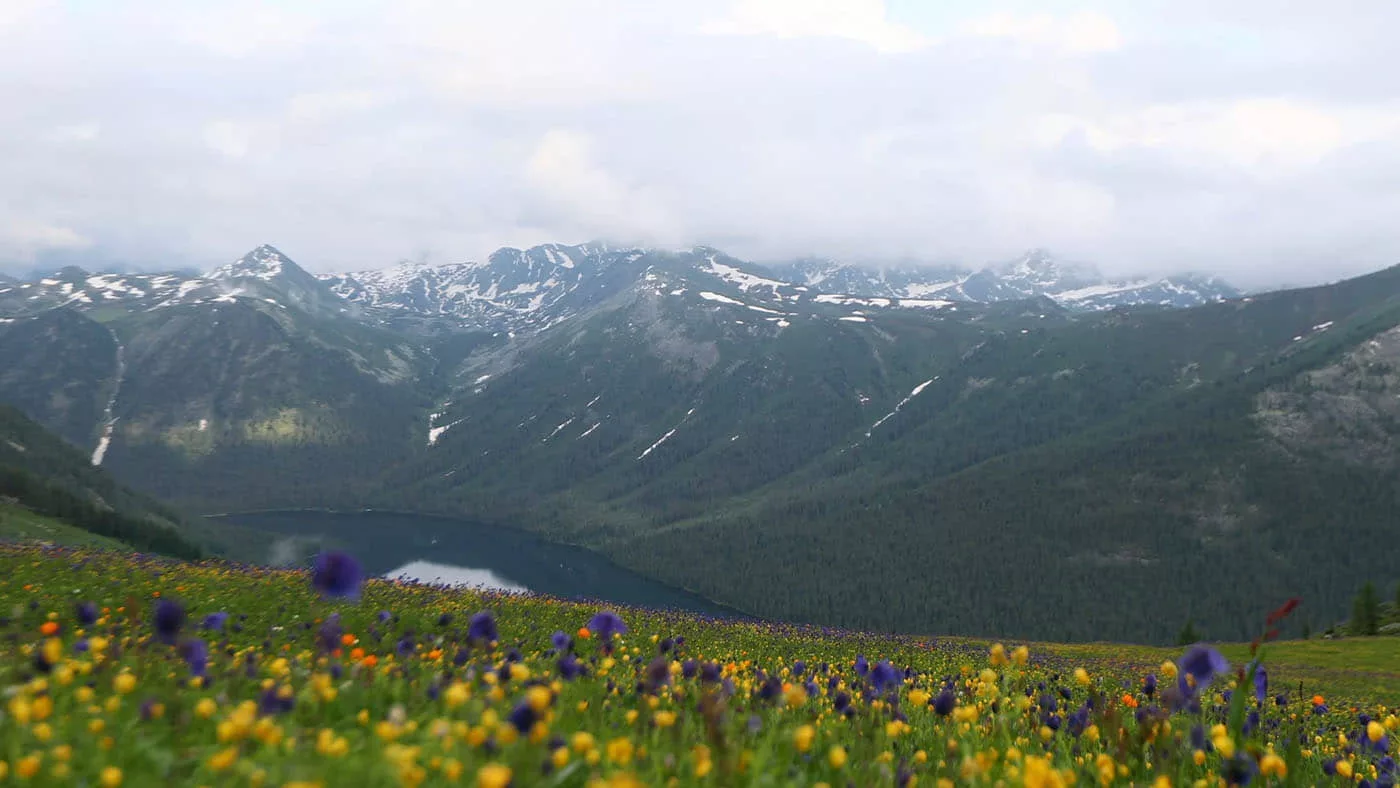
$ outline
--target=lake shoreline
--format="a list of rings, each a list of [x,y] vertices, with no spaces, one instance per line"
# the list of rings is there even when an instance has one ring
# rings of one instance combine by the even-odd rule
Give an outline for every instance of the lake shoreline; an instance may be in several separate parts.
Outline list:
[[[734,619],[760,621],[764,619],[690,589],[668,583],[621,564],[606,554],[590,547],[507,524],[470,520],[460,515],[378,508],[339,509],[326,507],[285,507],[279,508],[218,512],[199,515],[202,520],[218,521],[236,527],[248,527],[269,535],[298,538],[332,537],[339,538],[345,536],[334,529],[326,533],[308,534],[288,533],[285,523],[279,526],[275,521],[299,515],[356,518],[366,517],[403,518],[451,527],[448,533],[458,535],[474,530],[508,534],[512,538],[530,541],[538,545],[575,551],[597,564],[592,570],[606,570],[616,577],[636,580],[703,604],[714,611],[697,610],[693,604],[664,604],[639,606],[684,609]],[[548,596],[572,597],[593,602],[612,602],[616,604],[639,604],[634,602],[607,599],[586,593],[562,593],[534,588],[529,582],[519,581],[524,585],[531,588],[530,592]]]

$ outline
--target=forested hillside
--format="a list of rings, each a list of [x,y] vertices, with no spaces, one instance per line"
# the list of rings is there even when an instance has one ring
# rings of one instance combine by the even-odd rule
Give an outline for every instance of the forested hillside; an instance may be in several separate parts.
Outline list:
[[[138,549],[183,557],[199,557],[204,551],[185,530],[182,515],[150,498],[120,486],[99,468],[92,466],[85,455],[11,407],[0,404],[0,502],[51,517],[97,535],[115,539]]]
[[[1072,639],[1170,640],[1188,619],[1211,637],[1240,637],[1256,611],[1299,593],[1317,622],[1339,619],[1360,580],[1393,581],[1400,439],[1400,268],[1323,287],[1255,295],[1188,308],[1071,309],[1048,296],[985,302],[825,293],[704,248],[677,253],[592,246],[503,251],[482,266],[315,280],[268,246],[187,286],[154,276],[141,298],[98,276],[68,302],[12,314],[0,327],[0,370],[0,395],[94,454],[122,481],[200,513],[281,507],[382,508],[466,516],[593,547],[641,571],[758,615],[863,628]]]

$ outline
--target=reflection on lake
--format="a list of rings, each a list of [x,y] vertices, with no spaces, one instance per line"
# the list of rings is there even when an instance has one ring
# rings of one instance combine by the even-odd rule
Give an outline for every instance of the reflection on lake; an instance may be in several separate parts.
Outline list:
[[[739,612],[620,567],[600,554],[578,547],[552,542],[527,532],[448,518],[374,511],[346,513],[318,511],[285,511],[228,515],[217,518],[223,531],[232,531],[237,539],[266,546],[263,560],[274,565],[306,566],[319,549],[340,548],[358,557],[369,575],[406,575],[427,583],[444,582],[532,592],[567,598],[589,599],[657,608],[672,608],[716,616],[743,617]]]
[[[468,568],[421,560],[416,560],[385,573],[386,578],[393,579],[410,580],[425,583],[475,587],[511,592],[523,592],[530,591],[526,587],[513,583],[486,569]]]

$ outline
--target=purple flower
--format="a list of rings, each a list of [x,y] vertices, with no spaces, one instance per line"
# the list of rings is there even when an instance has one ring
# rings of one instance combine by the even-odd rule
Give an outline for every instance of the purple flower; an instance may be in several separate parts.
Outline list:
[[[806,671],[806,663],[800,659],[794,662],[792,669],[792,674],[795,676],[800,676]]]
[[[645,673],[647,685],[650,691],[654,693],[662,687],[668,685],[670,680],[669,663],[664,657],[659,656],[648,664]]]
[[[527,701],[522,700],[514,708],[509,716],[510,721],[519,733],[523,734],[527,734],[535,724],[538,718],[536,713]]]
[[[902,678],[901,674],[887,661],[882,660],[869,672],[869,678],[877,693],[882,694],[887,690],[897,688]]]
[[[339,647],[343,630],[340,624],[340,613],[333,613],[323,622],[318,631],[318,642],[323,651],[330,652]]]
[[[193,676],[201,677],[206,676],[209,653],[208,647],[204,640],[196,638],[191,638],[182,642],[179,647],[180,657],[185,660]]]
[[[179,602],[167,599],[161,599],[156,604],[153,619],[153,625],[158,639],[165,643],[174,644],[177,636],[185,621],[185,610]]]
[[[572,680],[583,673],[584,667],[572,653],[565,653],[556,663],[560,676],[566,680]]]
[[[220,611],[209,614],[203,619],[201,626],[203,629],[213,631],[222,631],[229,616],[227,612]]]
[[[75,616],[79,624],[86,627],[94,624],[99,617],[99,609],[95,603],[87,601],[76,604]]]
[[[362,569],[358,561],[350,555],[342,551],[323,551],[315,557],[312,574],[312,584],[323,596],[354,601],[359,599],[364,578]]]
[[[1268,688],[1268,681],[1266,671],[1262,664],[1255,663],[1253,678],[1256,699],[1259,704],[1263,704],[1267,698]]]
[[[1178,663],[1181,676],[1180,683],[1186,687],[1186,676],[1191,676],[1194,680],[1194,686],[1185,694],[1192,695],[1208,686],[1216,676],[1227,673],[1230,667],[1228,661],[1215,649],[1202,643],[1189,647]]]
[[[1149,674],[1144,681],[1144,693],[1147,698],[1151,699],[1155,694],[1157,687],[1157,679],[1155,674]]]
[[[480,611],[469,620],[468,631],[468,638],[474,641],[491,642],[498,640],[498,629],[494,617],[490,611]]]
[[[628,631],[627,625],[617,614],[611,611],[605,610],[594,615],[590,620],[587,627],[592,633],[600,638],[606,643],[614,636],[624,634]]]
[[[934,698],[933,705],[934,711],[940,716],[947,716],[952,712],[956,705],[956,697],[952,691],[945,689]]]
[[[294,696],[283,697],[275,685],[263,692],[259,701],[259,711],[265,715],[270,715],[289,712],[294,708],[295,702]]]
[[[854,668],[857,675],[863,678],[869,673],[869,664],[864,655],[858,655],[854,664]]]
[[[844,691],[838,691],[833,698],[833,708],[838,712],[844,712],[850,705],[851,699],[849,694]]]
[[[562,652],[568,649],[572,643],[572,639],[569,635],[562,631],[556,631],[551,637],[551,642],[554,649],[558,652]]]

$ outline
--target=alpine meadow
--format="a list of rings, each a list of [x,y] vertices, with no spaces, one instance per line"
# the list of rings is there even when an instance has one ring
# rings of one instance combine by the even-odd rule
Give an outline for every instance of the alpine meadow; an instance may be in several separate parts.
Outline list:
[[[122,3],[0,0],[0,515],[0,786],[233,786],[240,788],[955,786],[1395,786],[1400,780],[1400,110],[1394,92],[1400,7],[1387,3],[1023,0],[601,0]]]

